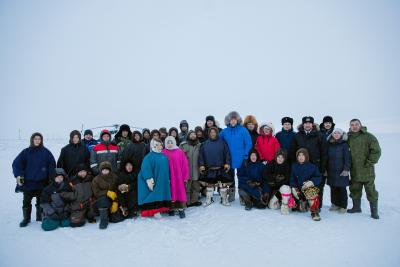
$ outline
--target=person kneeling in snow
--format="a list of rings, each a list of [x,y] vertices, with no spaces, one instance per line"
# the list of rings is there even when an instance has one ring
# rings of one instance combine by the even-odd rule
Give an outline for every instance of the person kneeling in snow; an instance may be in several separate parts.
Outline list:
[[[73,227],[80,227],[84,225],[87,219],[90,223],[94,223],[95,219],[94,214],[92,208],[92,177],[89,172],[89,168],[84,164],[79,164],[75,170],[75,176],[71,178],[69,183],[72,188],[72,192],[62,192],[61,194],[62,198],[70,202],[71,211],[70,220],[71,221],[70,226]]]
[[[59,226],[66,227],[70,226],[70,222],[69,218],[70,214],[70,207],[66,200],[62,198],[61,194],[65,192],[71,192],[72,190],[68,182],[68,178],[65,172],[62,168],[56,168],[54,178],[48,186],[44,188],[41,194],[41,207],[43,210],[43,221],[41,226],[43,230],[48,231],[56,230]]]
[[[200,183],[207,188],[206,199],[204,206],[208,206],[213,202],[212,198],[213,198],[214,189],[217,185],[220,188],[221,202],[223,206],[230,206],[228,198],[228,190],[233,184],[233,177],[229,174],[231,158],[228,146],[218,135],[218,129],[212,126],[209,130],[209,139],[201,145],[198,162],[200,174]]]
[[[319,215],[319,189],[318,187],[321,181],[321,175],[319,171],[317,166],[309,162],[309,155],[307,149],[301,148],[296,152],[296,156],[297,162],[292,164],[292,171],[290,179],[290,185],[292,188],[292,193],[299,203],[299,209],[302,213],[307,210],[307,203],[311,212],[311,216],[313,220],[318,221],[321,219]]]
[[[138,213],[137,192],[137,171],[134,170],[139,168],[133,165],[137,164],[132,161],[126,161],[121,164],[120,172],[119,170],[118,174],[118,178],[117,182],[118,188],[117,193],[118,201],[121,205],[120,208],[123,215],[128,218],[137,217]]]
[[[244,202],[246,210],[250,210],[253,206],[257,208],[264,209],[266,208],[269,194],[270,190],[267,183],[263,183],[262,176],[265,166],[259,159],[258,154],[256,150],[252,149],[249,153],[249,160],[248,160],[242,164],[241,168],[239,168],[237,174],[238,178],[239,190],[239,195],[242,203]]]
[[[100,215],[100,220],[99,229],[106,229],[109,221],[115,223],[122,222],[124,218],[119,210],[119,206],[116,193],[117,189],[117,181],[118,177],[113,173],[111,172],[112,166],[110,162],[105,161],[100,164],[99,168],[100,172],[93,180],[92,185],[92,189],[94,194],[95,200],[93,206],[94,211]]]
[[[286,215],[289,214],[289,210],[295,206],[295,202],[292,196],[291,191],[289,184],[290,176],[290,167],[287,161],[287,152],[283,149],[281,149],[277,152],[274,160],[267,164],[266,168],[263,173],[263,178],[264,182],[268,184],[271,190],[270,199],[268,205],[269,209],[281,209],[281,213]]]
[[[141,217],[149,217],[153,216],[156,218],[161,218],[161,213],[169,211],[171,198],[170,179],[170,174],[167,156],[162,153],[163,147],[162,141],[153,138],[150,144],[151,152],[145,156],[138,177],[138,203],[141,209]]]

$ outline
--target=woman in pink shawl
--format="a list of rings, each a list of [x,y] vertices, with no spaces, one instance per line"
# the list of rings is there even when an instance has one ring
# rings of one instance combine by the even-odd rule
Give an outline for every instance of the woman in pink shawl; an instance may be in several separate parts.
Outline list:
[[[186,208],[187,197],[186,196],[186,183],[189,179],[189,164],[186,156],[184,152],[177,146],[175,138],[169,135],[165,140],[165,147],[167,148],[162,151],[168,157],[168,161],[170,173],[171,195],[171,199],[173,211],[169,212],[170,216],[174,216],[177,209],[181,219],[185,218],[184,208]]]

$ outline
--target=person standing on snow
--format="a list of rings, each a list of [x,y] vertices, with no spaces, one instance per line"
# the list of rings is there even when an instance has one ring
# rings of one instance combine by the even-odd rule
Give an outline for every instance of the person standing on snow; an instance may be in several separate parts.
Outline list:
[[[17,182],[17,189],[23,191],[23,204],[22,208],[23,214],[23,219],[20,224],[20,227],[25,227],[30,223],[32,207],[31,203],[33,198],[36,197],[36,221],[42,221],[42,210],[40,206],[40,199],[42,191],[48,184],[50,178],[55,172],[56,163],[53,155],[43,144],[43,136],[39,133],[33,133],[30,139],[30,146],[24,149],[14,160],[12,164],[13,173]]]
[[[225,122],[226,128],[222,130],[220,135],[221,139],[225,141],[228,145],[231,157],[231,168],[229,173],[234,180],[235,173],[235,169],[241,168],[242,164],[247,164],[248,154],[252,146],[252,142],[251,137],[247,129],[242,126],[242,119],[238,112],[232,110],[225,118]],[[229,201],[232,202],[235,200],[235,184],[229,188]]]
[[[367,198],[370,203],[371,217],[375,219],[379,219],[378,210],[378,193],[375,187],[375,164],[377,164],[381,155],[381,149],[377,138],[372,134],[368,132],[366,127],[362,125],[359,119],[353,119],[350,123],[350,129],[348,142],[351,150],[352,165],[350,171],[350,196],[353,202],[353,207],[346,212],[351,213],[361,213],[361,204],[362,190],[363,186],[367,195]]]

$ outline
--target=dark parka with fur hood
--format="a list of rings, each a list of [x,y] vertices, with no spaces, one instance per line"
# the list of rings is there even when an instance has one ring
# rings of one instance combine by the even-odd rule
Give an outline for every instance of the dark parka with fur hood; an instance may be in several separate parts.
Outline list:
[[[336,141],[332,136],[332,133],[328,137],[328,150],[327,183],[328,185],[336,187],[345,187],[349,185],[349,176],[339,176],[344,171],[350,171],[351,163],[351,154],[349,146],[347,142],[348,137],[346,133],[344,133],[341,139]]]
[[[88,167],[90,166],[90,154],[86,146],[80,141],[76,144],[73,144],[72,139],[76,134],[81,140],[81,135],[79,131],[75,130],[70,133],[70,137],[69,144],[63,147],[57,162],[57,168],[63,168],[67,174],[67,175],[72,176],[76,168],[79,164],[83,164]]]

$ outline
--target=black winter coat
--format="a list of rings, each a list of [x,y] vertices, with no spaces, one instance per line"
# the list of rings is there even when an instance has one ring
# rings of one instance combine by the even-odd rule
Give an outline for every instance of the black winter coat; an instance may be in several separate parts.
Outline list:
[[[73,144],[71,143],[63,147],[57,162],[57,168],[63,168],[66,173],[70,176],[75,175],[74,170],[75,172],[75,168],[80,164],[83,164],[89,168],[90,164],[90,154],[86,146],[80,142],[77,144]]]

